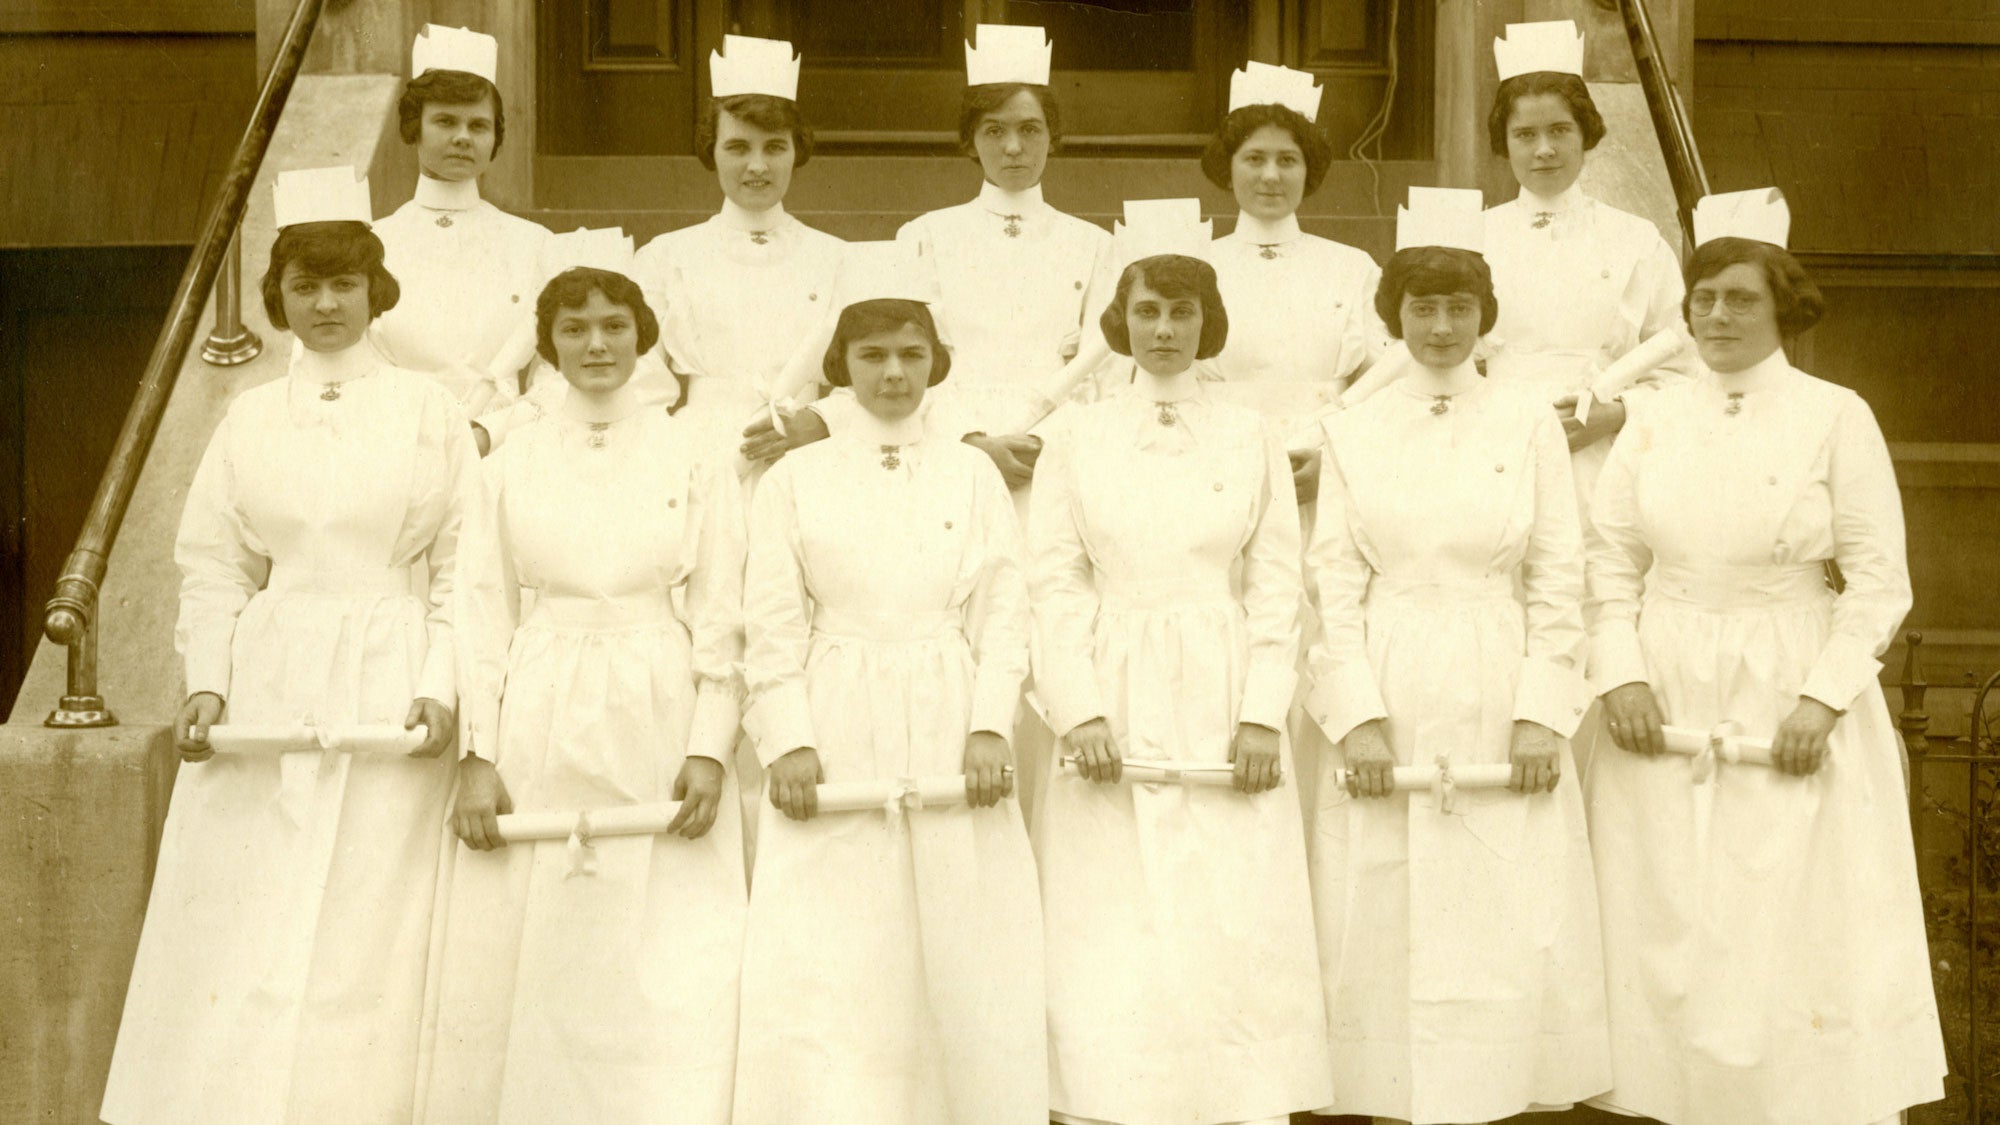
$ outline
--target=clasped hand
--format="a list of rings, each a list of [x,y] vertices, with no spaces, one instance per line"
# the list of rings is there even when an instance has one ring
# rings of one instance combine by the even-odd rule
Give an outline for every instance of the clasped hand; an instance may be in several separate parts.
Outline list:
[[[1574,415],[1579,396],[1572,394],[1557,399],[1554,404],[1560,416],[1570,450],[1575,451],[1615,435],[1622,427],[1626,419],[1626,410],[1623,402],[1615,400],[1594,403],[1586,422],[1579,422]]]
[[[801,407],[784,412],[785,434],[778,433],[767,410],[744,428],[740,454],[751,463],[774,462],[787,452],[826,438],[829,430],[822,416],[811,408]]]
[[[1036,462],[1042,447],[1042,439],[1030,434],[997,435],[973,434],[965,437],[964,441],[986,453],[994,461],[1010,491],[1026,487],[1031,482]]]

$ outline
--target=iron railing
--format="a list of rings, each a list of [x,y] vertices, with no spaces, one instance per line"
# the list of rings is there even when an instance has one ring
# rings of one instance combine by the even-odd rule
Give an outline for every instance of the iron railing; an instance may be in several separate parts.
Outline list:
[[[1636,75],[1643,91],[1676,199],[1676,211],[1688,247],[1694,246],[1693,211],[1700,198],[1709,192],[1708,180],[1694,137],[1686,107],[1673,82],[1645,0],[1597,0],[1600,7],[1619,10],[1635,62]]]
[[[54,727],[100,727],[117,723],[99,690],[97,675],[99,595],[109,556],[183,363],[191,346],[206,298],[234,251],[234,238],[280,117],[293,88],[325,0],[299,0],[270,71],[261,86],[256,105],[207,214],[195,250],[179,282],[169,318],[159,334],[80,533],[46,608],[44,629],[51,642],[68,647],[66,692],[45,723]]]

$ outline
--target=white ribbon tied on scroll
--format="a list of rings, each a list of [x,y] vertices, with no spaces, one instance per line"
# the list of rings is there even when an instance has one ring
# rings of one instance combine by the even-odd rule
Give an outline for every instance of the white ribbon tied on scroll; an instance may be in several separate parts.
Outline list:
[[[1740,726],[1732,721],[1725,721],[1710,731],[1671,726],[1662,726],[1663,741],[1668,752],[1692,758],[1693,780],[1698,784],[1704,784],[1713,776],[1718,761],[1735,764],[1775,765],[1771,741],[1742,735]]]
[[[209,728],[208,744],[215,752],[233,754],[277,754],[308,751],[335,751],[353,754],[409,754],[420,746],[427,734],[427,728],[406,729],[397,724],[365,724],[342,726],[263,724],[220,724]]]
[[[1510,763],[1478,763],[1453,766],[1445,757],[1440,757],[1433,766],[1396,766],[1392,772],[1392,787],[1395,792],[1428,792],[1432,794],[1438,811],[1448,813],[1454,811],[1454,793],[1460,789],[1486,790],[1507,788],[1512,781],[1513,767]],[[1335,769],[1334,783],[1344,788],[1353,770]]]
[[[593,875],[596,866],[592,842],[601,837],[664,834],[681,809],[681,801],[667,801],[569,811],[549,811],[507,814],[496,817],[500,838],[510,844],[565,839],[570,875]],[[819,814],[883,811],[894,821],[913,811],[967,805],[966,780],[962,773],[932,776],[828,783],[818,785],[817,809]]]
[[[1682,354],[1694,341],[1681,327],[1675,326],[1659,331],[1613,362],[1586,387],[1578,393],[1573,415],[1580,425],[1586,423],[1593,403],[1612,400],[1657,368]]]

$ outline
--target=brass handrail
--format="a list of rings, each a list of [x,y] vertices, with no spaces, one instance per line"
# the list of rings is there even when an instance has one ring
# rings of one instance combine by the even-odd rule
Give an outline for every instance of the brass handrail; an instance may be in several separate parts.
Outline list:
[[[1661,148],[1676,200],[1678,218],[1688,247],[1694,247],[1693,211],[1700,198],[1709,192],[1708,180],[1695,141],[1685,105],[1671,79],[1645,0],[1599,0],[1600,6],[1616,6],[1620,12],[1634,58],[1635,68]]]
[[[325,0],[300,0],[288,25],[273,64],[260,89],[255,108],[207,215],[193,255],[179,282],[168,321],[159,334],[84,524],[46,609],[44,629],[51,642],[68,647],[67,687],[64,696],[45,724],[55,727],[113,726],[117,721],[97,689],[98,596],[110,553],[177,378],[192,343],[203,306],[227,255],[281,114],[293,88]]]

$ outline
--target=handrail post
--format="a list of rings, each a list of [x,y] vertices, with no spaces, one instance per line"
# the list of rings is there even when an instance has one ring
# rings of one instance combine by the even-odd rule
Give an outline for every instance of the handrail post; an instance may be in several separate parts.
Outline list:
[[[96,616],[93,606],[77,615],[67,648],[67,671],[66,690],[57,707],[45,721],[46,727],[76,729],[113,726],[118,722],[99,691],[97,679],[97,637]]]
[[[248,362],[261,354],[263,344],[259,336],[244,324],[241,313],[242,281],[239,228],[221,261],[218,279],[215,289],[216,319],[215,327],[202,346],[202,357],[208,364],[219,366],[233,366]]]

